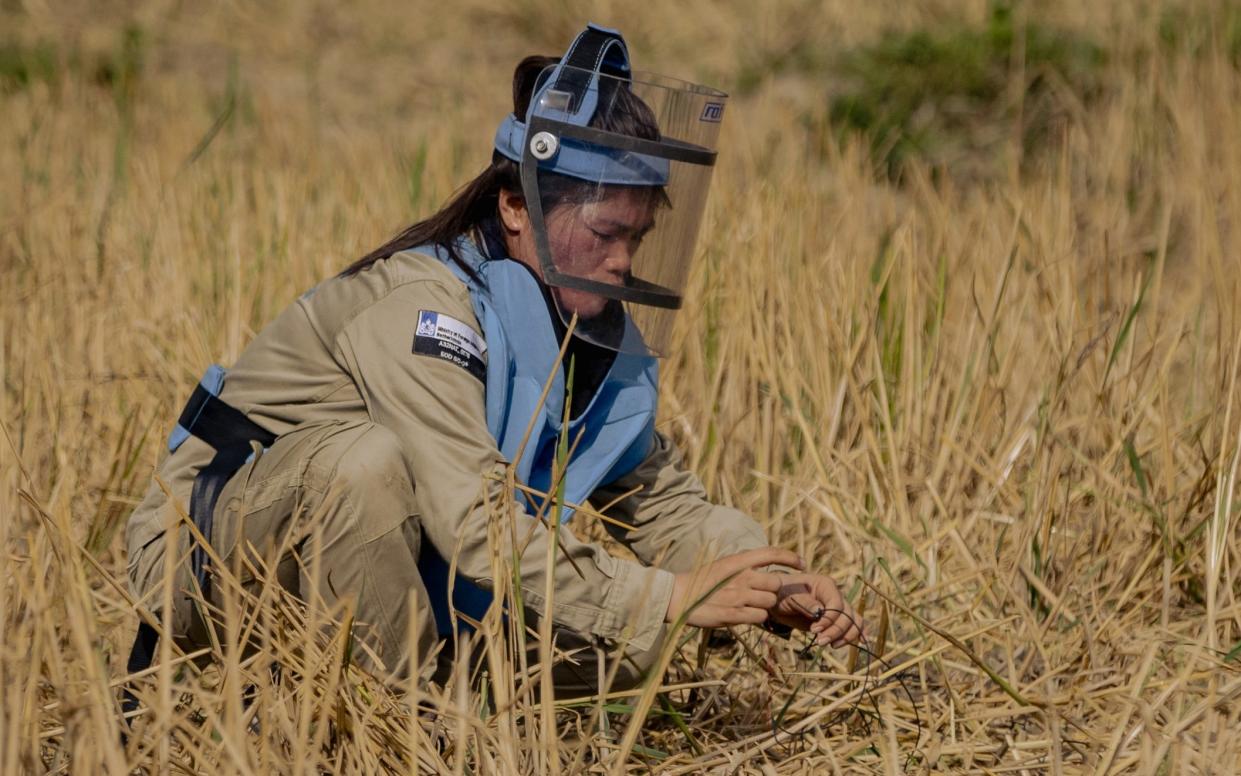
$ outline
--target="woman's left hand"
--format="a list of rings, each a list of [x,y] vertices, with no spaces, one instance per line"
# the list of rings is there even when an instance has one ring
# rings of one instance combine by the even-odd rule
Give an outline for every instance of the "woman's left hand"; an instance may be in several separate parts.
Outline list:
[[[863,634],[863,623],[840,592],[835,582],[828,576],[810,573],[794,573],[783,576],[783,584],[777,595],[777,605],[770,610],[770,617],[782,624],[814,634],[816,644],[837,647],[858,642]]]

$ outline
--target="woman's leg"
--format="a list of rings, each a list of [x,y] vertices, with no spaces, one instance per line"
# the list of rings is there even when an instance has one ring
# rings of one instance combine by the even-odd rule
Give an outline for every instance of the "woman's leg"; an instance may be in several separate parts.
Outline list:
[[[405,462],[398,439],[387,428],[368,422],[332,422],[304,426],[279,437],[271,448],[246,465],[228,482],[217,501],[213,545],[228,569],[239,569],[242,585],[254,582],[241,560],[262,561],[288,589],[295,592],[313,608],[334,608],[344,599],[351,599],[357,632],[383,663],[367,666],[396,680],[409,674],[408,636],[411,617],[417,618],[419,662],[424,665],[436,641],[436,631],[417,562],[421,538],[414,492],[414,479]],[[420,604],[411,609],[408,599],[411,590]],[[363,651],[358,651],[360,662],[371,663]]]
[[[559,699],[593,695],[601,691],[618,692],[636,688],[655,670],[667,635],[666,626],[656,639],[652,647],[646,650],[617,649],[616,645],[598,643],[566,630],[556,630],[554,639],[557,650],[572,654],[567,658],[555,663],[552,672],[556,695]],[[538,664],[540,651],[537,639],[531,636],[526,644],[528,664],[533,666]],[[526,619],[532,631],[538,631],[538,616],[529,611]]]

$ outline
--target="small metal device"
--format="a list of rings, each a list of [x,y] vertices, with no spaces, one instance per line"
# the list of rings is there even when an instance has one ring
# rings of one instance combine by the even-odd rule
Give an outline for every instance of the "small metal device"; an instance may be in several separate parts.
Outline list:
[[[559,142],[555,135],[550,132],[544,131],[536,133],[531,141],[530,147],[532,156],[536,159],[542,161],[549,159],[555,155],[559,146]]]

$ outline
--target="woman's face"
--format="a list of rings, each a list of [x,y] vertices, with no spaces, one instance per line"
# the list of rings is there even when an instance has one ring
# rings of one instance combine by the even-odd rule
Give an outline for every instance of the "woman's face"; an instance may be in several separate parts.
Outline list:
[[[624,285],[631,272],[634,257],[644,238],[654,225],[655,199],[647,189],[618,187],[610,190],[601,200],[581,204],[565,203],[552,207],[546,218],[549,246],[558,271],[567,275],[613,285]],[[510,255],[531,267],[542,278],[541,266],[534,243],[527,212],[523,202],[519,214],[506,211],[506,197],[501,195],[501,215],[504,222]],[[583,319],[593,318],[603,311],[609,300],[600,295],[581,290],[551,286],[551,290],[565,314],[576,314]]]

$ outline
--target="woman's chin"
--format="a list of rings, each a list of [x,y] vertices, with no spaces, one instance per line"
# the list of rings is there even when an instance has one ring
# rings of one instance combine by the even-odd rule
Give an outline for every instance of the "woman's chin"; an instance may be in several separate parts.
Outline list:
[[[572,317],[575,313],[580,320],[589,320],[597,317],[606,309],[609,300],[601,296],[593,295],[582,295],[583,298],[565,298],[569,294],[562,294],[561,306],[566,317]]]

